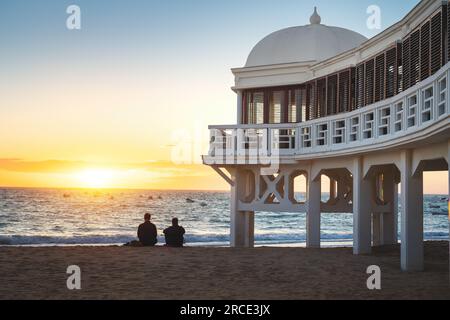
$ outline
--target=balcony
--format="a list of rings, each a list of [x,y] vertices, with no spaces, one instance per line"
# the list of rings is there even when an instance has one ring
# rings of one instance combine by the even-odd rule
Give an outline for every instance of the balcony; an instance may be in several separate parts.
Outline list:
[[[351,112],[300,123],[284,124],[210,126],[210,147],[209,154],[203,157],[205,164],[216,165],[242,163],[259,159],[260,163],[263,159],[276,157],[285,161],[313,159],[317,157],[329,157],[375,151],[398,146],[404,146],[427,137],[442,134],[448,138],[450,103],[448,91],[448,80],[450,76],[449,63],[432,76],[401,93],[393,97]]]

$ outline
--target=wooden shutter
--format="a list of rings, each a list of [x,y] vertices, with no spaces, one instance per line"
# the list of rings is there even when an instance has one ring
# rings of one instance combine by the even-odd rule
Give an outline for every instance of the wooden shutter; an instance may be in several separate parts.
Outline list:
[[[346,112],[350,110],[350,92],[351,84],[350,79],[351,77],[350,70],[342,72],[339,75],[339,95],[338,93],[339,98],[338,99],[339,103],[337,113]]]
[[[410,44],[411,42],[409,37],[403,41],[402,52],[402,62],[403,68],[402,66],[403,74],[403,90],[407,90],[411,85],[410,81],[411,77],[410,76],[411,63],[410,56]]]
[[[306,85],[306,116],[307,120],[311,120],[314,119],[316,114],[315,109],[315,82],[311,82]]]
[[[335,114],[338,112],[337,103],[338,77],[337,73],[336,75],[332,75],[327,78],[327,111],[326,115],[330,115]]]
[[[378,55],[375,60],[375,89],[374,102],[376,102],[380,101],[384,99],[385,83],[385,54],[383,53],[379,55]]]
[[[420,32],[420,81],[424,80],[429,77],[430,73],[430,36],[431,24],[429,20],[421,27]]]
[[[356,67],[356,87],[355,85],[356,93],[356,110],[365,106],[365,66],[366,65],[362,64]]]
[[[365,64],[365,105],[369,105],[374,103],[374,82],[375,68],[375,64],[374,59],[370,59],[372,60],[368,60]]]
[[[397,74],[397,47],[394,47],[386,52],[386,66],[385,70],[386,74],[386,84],[385,97],[388,98],[393,96],[396,94]]]
[[[431,74],[435,74],[443,66],[442,59],[442,51],[443,47],[442,38],[442,13],[440,12],[434,16],[431,20]]]
[[[397,46],[397,59],[396,76],[397,74],[396,81],[396,87],[395,94],[400,94],[403,90],[403,76],[404,68],[403,70],[402,51],[402,43],[398,43]]]
[[[442,51],[442,60],[441,62],[443,67],[448,61],[447,57],[448,47],[447,39],[448,37],[448,3],[445,4],[443,4],[441,12],[442,13],[441,22],[442,23],[441,27],[441,31]]]
[[[356,68],[352,67],[350,71],[350,88],[349,107],[348,111],[352,111],[356,109],[356,104],[357,106],[356,99]]]
[[[316,118],[320,118],[326,116],[326,78],[323,78],[316,81]]]
[[[450,5],[447,5],[447,12],[446,14],[447,18],[446,22],[447,26],[447,31],[446,29],[447,37],[446,41],[447,47],[447,61],[450,61]]]
[[[417,30],[411,35],[410,40],[410,86],[414,86],[416,84],[420,81],[420,30]]]

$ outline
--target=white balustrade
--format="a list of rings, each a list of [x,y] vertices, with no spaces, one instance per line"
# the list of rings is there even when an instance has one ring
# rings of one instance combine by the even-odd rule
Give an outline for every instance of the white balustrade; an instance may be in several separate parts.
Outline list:
[[[232,126],[211,126],[210,156],[268,156],[275,154],[282,156],[289,155],[293,156],[336,151],[373,144],[388,140],[393,140],[415,133],[441,121],[446,121],[450,113],[448,89],[449,63],[434,75],[403,92],[393,97],[348,113],[344,113],[301,123],[287,124],[242,125]]]

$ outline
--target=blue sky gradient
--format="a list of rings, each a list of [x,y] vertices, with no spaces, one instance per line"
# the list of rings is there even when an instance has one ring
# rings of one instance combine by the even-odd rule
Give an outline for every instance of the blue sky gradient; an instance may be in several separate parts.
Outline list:
[[[307,24],[314,6],[318,6],[324,24],[333,25],[351,29],[370,38],[379,31],[368,30],[366,26],[366,8],[373,3],[381,7],[382,13],[382,28],[387,27],[400,19],[420,1],[416,0],[389,1],[357,0],[330,1],[326,0],[144,0],[38,0],[34,1],[18,0],[1,0],[0,5],[0,33],[2,58],[0,64],[4,67],[28,69],[37,63],[49,63],[69,61],[79,67],[97,65],[98,60],[120,59],[132,60],[147,65],[175,67],[180,63],[219,68],[228,72],[229,67],[242,66],[251,48],[262,38],[272,32],[285,27]],[[78,32],[69,32],[65,27],[66,14],[65,10],[69,4],[78,4],[82,10],[82,30]]]
[[[236,94],[229,89],[235,83],[230,68],[243,66],[251,49],[266,35],[283,28],[307,24],[316,5],[323,24],[347,28],[371,37],[400,20],[417,4],[420,0],[333,0],[71,0],[0,0],[0,159],[24,159],[32,161],[58,160],[117,163],[121,162],[170,161],[174,131],[181,128],[192,134],[192,141],[201,141],[207,149],[209,137],[207,125],[236,123]],[[33,182],[24,173],[4,172],[0,166],[0,186],[9,180],[11,185],[37,185],[50,176],[33,176]],[[70,32],[66,27],[66,8],[73,3],[81,7],[82,30]],[[367,30],[367,7],[375,4],[381,8],[382,30]],[[209,178],[217,180],[205,180],[204,186],[208,187],[223,183],[213,172],[208,171]],[[200,161],[200,151],[194,150],[195,161]],[[440,190],[446,188],[447,182],[443,181]],[[62,179],[55,177],[55,185]]]

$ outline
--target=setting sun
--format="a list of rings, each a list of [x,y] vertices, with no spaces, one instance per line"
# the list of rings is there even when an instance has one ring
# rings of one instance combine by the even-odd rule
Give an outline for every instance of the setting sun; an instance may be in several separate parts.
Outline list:
[[[113,182],[115,174],[114,170],[104,169],[88,169],[76,175],[81,184],[83,184],[83,187],[90,188],[105,188],[110,187]]]

